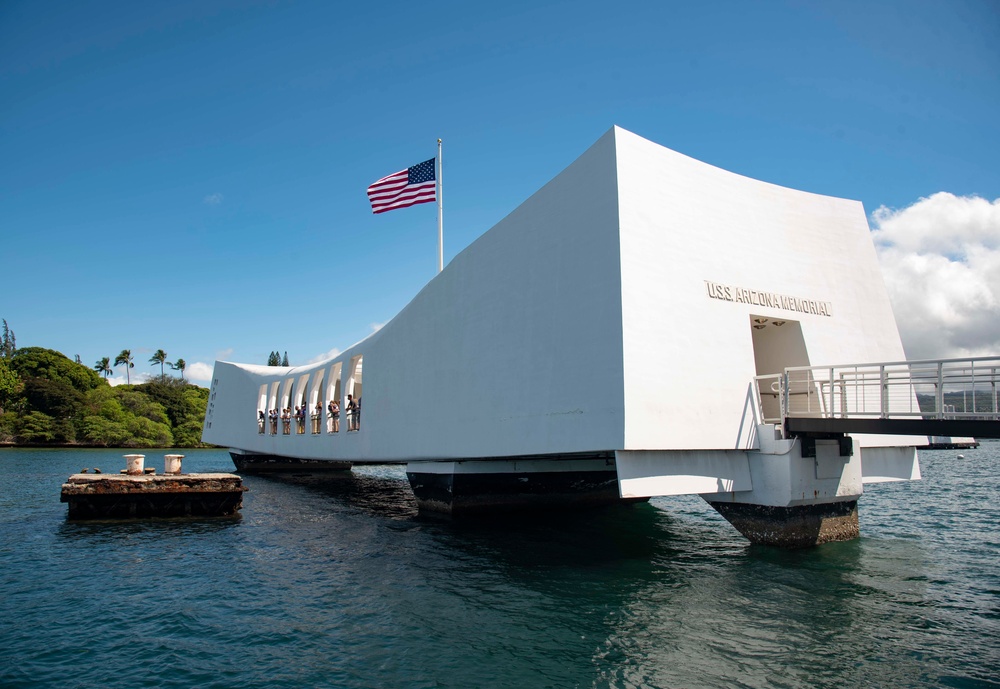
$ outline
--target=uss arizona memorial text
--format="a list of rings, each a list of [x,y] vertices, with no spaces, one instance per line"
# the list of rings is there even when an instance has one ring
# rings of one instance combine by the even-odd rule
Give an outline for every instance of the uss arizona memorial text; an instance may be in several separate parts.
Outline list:
[[[705,280],[709,297],[722,300],[768,307],[815,315],[832,316],[832,307],[830,302],[811,300],[764,291],[752,290],[733,285],[727,285]]]

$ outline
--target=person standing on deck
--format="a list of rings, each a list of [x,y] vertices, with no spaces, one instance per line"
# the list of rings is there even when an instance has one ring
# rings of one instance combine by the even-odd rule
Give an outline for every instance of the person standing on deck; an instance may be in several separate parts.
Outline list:
[[[340,408],[338,400],[331,400],[328,406],[329,418],[329,433],[339,433],[339,424]]]
[[[346,406],[346,410],[348,418],[348,431],[357,431],[355,414],[356,412],[356,404],[351,394],[347,396],[348,401]]]

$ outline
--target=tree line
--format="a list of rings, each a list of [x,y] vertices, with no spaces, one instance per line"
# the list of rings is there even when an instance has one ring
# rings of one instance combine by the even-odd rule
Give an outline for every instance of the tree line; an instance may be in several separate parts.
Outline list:
[[[278,351],[272,351],[269,355],[267,362],[267,366],[280,366],[289,367],[289,362],[287,352],[286,350],[282,359],[279,355]]]
[[[19,444],[66,444],[107,447],[199,447],[209,390],[189,383],[182,377],[187,364],[181,358],[170,364],[164,351],[158,349],[150,359],[150,364],[160,366],[160,377],[132,386],[129,374],[135,363],[130,350],[122,350],[113,365],[126,367],[127,384],[111,387],[106,378],[113,372],[109,357],[102,358],[91,368],[57,351],[40,347],[17,347],[15,337],[4,319],[0,341],[0,442]],[[180,379],[165,375],[164,365],[180,371]]]
[[[187,365],[184,359],[179,359],[173,363],[167,361],[167,355],[164,350],[158,349],[149,360],[151,364],[160,366],[161,373],[160,378],[165,380],[164,365],[181,372],[181,379],[184,379],[184,371]],[[124,366],[126,374],[126,383],[130,385],[130,369],[134,368],[134,361],[130,350],[124,348],[114,360],[114,366]],[[107,379],[113,372],[110,357],[104,357],[95,363],[93,369]],[[76,363],[80,363],[79,358]]]

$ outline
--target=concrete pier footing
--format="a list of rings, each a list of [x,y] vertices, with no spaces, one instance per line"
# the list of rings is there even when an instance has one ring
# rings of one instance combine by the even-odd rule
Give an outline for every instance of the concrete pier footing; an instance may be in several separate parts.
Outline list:
[[[860,536],[857,505],[857,499],[830,503],[799,505],[784,507],[727,502],[708,502],[718,512],[752,543],[787,548],[805,548],[828,542],[852,540]]]
[[[205,473],[180,475],[74,474],[62,486],[60,501],[68,504],[68,519],[106,519],[152,517],[206,516],[231,516],[241,509],[245,489],[239,476],[225,473]]]
[[[68,503],[68,519],[108,519],[150,517],[209,516],[232,516],[241,509],[243,494],[248,489],[243,486],[241,476],[225,473],[181,474],[182,455],[165,455],[165,475],[156,475],[153,467],[144,467],[145,454],[124,455],[126,467],[119,475],[103,474],[98,468],[93,475],[83,468],[82,473],[71,475],[62,486],[60,501]]]
[[[409,463],[407,467],[407,476],[421,512],[459,517],[502,511],[524,511],[574,507],[589,507],[621,503],[614,458],[612,453],[577,457],[522,458]]]
[[[354,463],[347,461],[297,458],[259,453],[252,453],[230,450],[230,454],[237,471],[244,473],[291,473],[342,472],[351,470]]]

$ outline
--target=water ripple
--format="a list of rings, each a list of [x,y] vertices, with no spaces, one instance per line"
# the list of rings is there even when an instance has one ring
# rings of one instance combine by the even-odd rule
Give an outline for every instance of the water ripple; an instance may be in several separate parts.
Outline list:
[[[924,482],[870,486],[860,504],[862,539],[794,553],[749,545],[698,497],[662,498],[625,509],[450,523],[419,518],[401,468],[369,466],[344,477],[246,478],[250,491],[239,518],[67,523],[57,490],[64,477],[83,466],[120,465],[120,452],[0,450],[0,534],[0,687],[456,687],[995,687],[1000,658],[1000,492],[993,477],[1000,474],[1000,443],[987,443],[958,460],[949,452],[922,454]],[[192,452],[185,460],[186,471],[230,469],[225,452]]]

